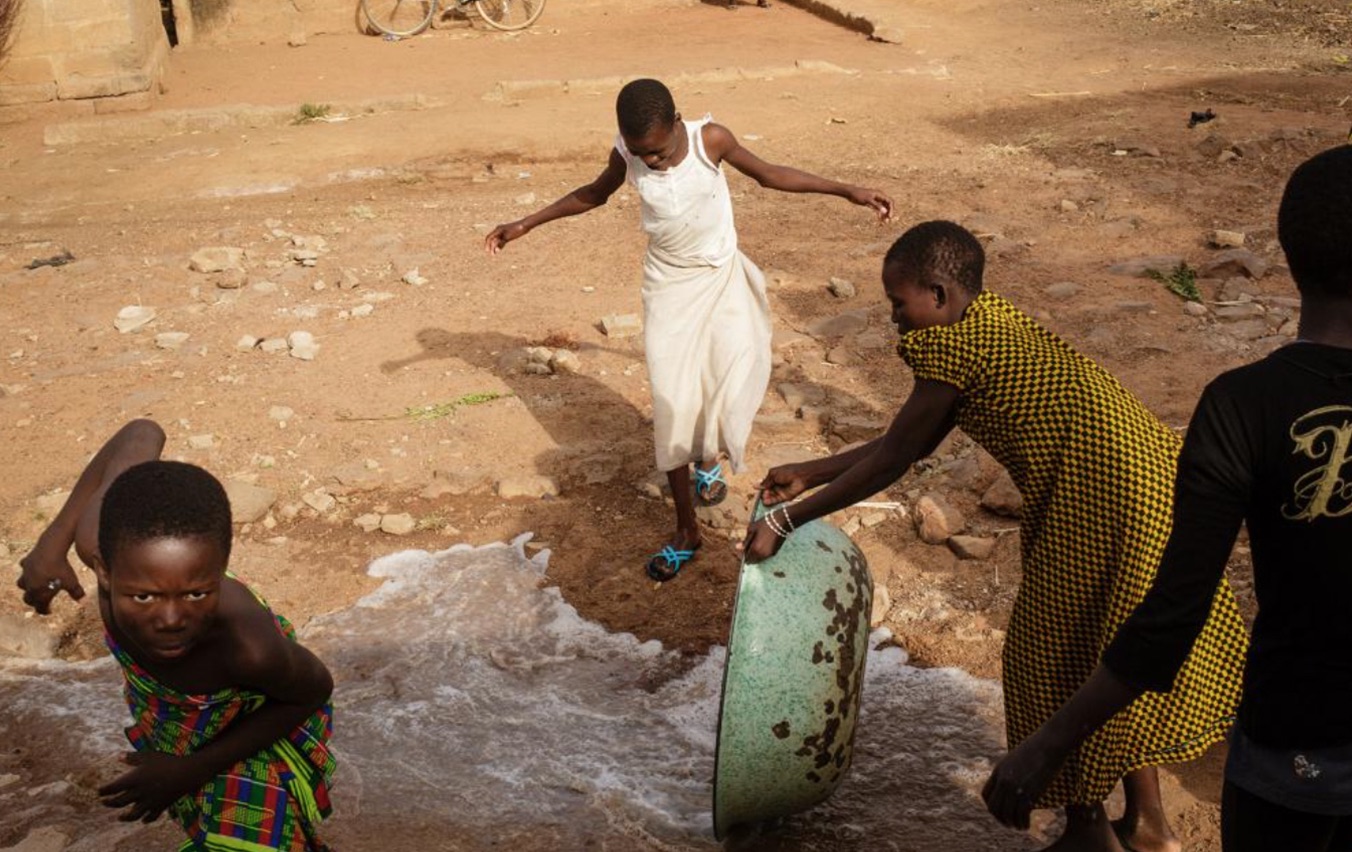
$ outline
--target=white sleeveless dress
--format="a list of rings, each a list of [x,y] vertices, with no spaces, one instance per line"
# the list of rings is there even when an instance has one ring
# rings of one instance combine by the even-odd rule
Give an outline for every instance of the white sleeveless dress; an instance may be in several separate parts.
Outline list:
[[[726,452],[733,470],[741,470],[752,423],[766,391],[771,371],[771,321],[762,272],[738,250],[729,189],[721,167],[713,164],[704,149],[701,130],[711,119],[708,115],[698,122],[683,122],[690,143],[683,162],[665,171],[652,170],[630,154],[619,136],[615,147],[627,164],[627,178],[641,198],[641,226],[650,238],[643,270],[644,335],[647,366],[653,395],[656,464],[664,472]]]

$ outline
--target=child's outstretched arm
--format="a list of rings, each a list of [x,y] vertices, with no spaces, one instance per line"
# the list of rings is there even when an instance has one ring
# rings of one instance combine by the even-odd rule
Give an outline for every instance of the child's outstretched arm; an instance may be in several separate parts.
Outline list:
[[[249,609],[247,615],[230,615],[235,648],[226,662],[229,678],[240,687],[262,692],[267,698],[258,710],[240,717],[218,737],[194,753],[182,757],[154,751],[132,752],[124,760],[133,768],[98,790],[105,807],[127,808],[119,820],[153,822],[178,798],[194,793],[219,774],[288,735],[331,697],[334,683],[326,666],[308,649],[282,635],[271,614],[250,598],[240,609]]]
[[[884,435],[876,441],[843,455],[856,461],[832,479],[827,486],[797,504],[776,509],[781,516],[780,526],[791,529],[860,501],[881,490],[902,476],[915,461],[932,451],[953,427],[960,391],[951,385],[929,380],[920,380]],[[784,541],[765,520],[761,519],[750,524],[742,546],[747,561],[758,562],[775,554]],[[791,488],[780,489],[779,500],[789,499]],[[821,470],[829,471],[833,465],[823,464]],[[768,479],[779,480],[774,470]],[[873,450],[862,454],[870,446]]]
[[[129,467],[159,458],[165,442],[165,434],[159,425],[150,420],[138,419],[128,423],[103,445],[83,471],[63,506],[29,553],[20,559],[21,573],[17,585],[23,592],[23,602],[40,614],[48,614],[53,600],[63,589],[76,601],[86,595],[68,559],[69,548],[75,543],[79,556],[87,563],[97,551],[97,529],[102,496],[114,479]]]
[[[705,149],[716,163],[725,161],[766,188],[795,193],[817,193],[837,196],[874,210],[881,221],[890,220],[894,208],[892,200],[885,194],[877,190],[841,183],[790,167],[766,162],[741,145],[728,128],[711,122],[703,128]]]
[[[485,238],[485,249],[490,254],[497,254],[507,243],[526,235],[537,226],[556,219],[582,214],[606,203],[611,195],[623,184],[626,173],[626,165],[618,152],[612,149],[606,167],[596,179],[589,184],[579,187],[545,207],[521,219],[496,226]]]

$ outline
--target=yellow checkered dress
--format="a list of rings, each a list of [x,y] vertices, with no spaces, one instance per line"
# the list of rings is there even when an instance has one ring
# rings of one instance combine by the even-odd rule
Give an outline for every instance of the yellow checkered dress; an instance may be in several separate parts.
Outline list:
[[[1024,497],[1021,543],[1023,580],[1013,608],[1003,654],[1003,681],[1008,739],[1011,747],[1033,733],[1089,677],[1119,626],[1139,603],[1152,582],[1171,528],[1173,482],[1181,441],[1112,376],[999,296],[983,291],[956,324],[917,330],[904,335],[897,349],[917,377],[947,383],[961,390],[956,424],[1006,467]],[[1223,580],[1206,625],[1169,694],[1146,693],[1102,728],[1075,753],[1038,803],[1042,807],[1101,803],[1125,773],[1148,766],[1194,759],[1223,736],[1238,703],[1247,636],[1228,583]]]

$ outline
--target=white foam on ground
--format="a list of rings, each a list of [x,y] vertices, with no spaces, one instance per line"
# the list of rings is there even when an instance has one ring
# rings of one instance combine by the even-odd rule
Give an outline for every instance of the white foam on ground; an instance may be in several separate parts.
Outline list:
[[[327,839],[343,849],[385,848],[379,826],[431,827],[450,850],[514,846],[514,851],[582,848],[716,850],[710,812],[723,648],[695,661],[582,619],[554,588],[541,588],[548,552],[526,557],[523,537],[511,544],[395,553],[372,563],[368,571],[385,582],[353,607],[311,621],[303,637],[335,673],[335,742],[341,766]],[[779,850],[881,849],[913,850],[1030,849],[1025,837],[1002,830],[986,815],[977,794],[1001,741],[998,686],[952,669],[915,669],[897,647],[870,652],[853,770],[831,800],[779,827]],[[8,744],[38,717],[50,720],[80,746],[63,765],[111,758],[125,750],[120,731],[126,720],[115,666],[107,663],[0,666],[0,737]],[[83,808],[89,820],[62,824],[85,838],[76,848],[111,848],[116,824],[83,791],[57,790],[28,798],[26,791],[67,776],[38,762],[21,783],[0,790],[0,846],[21,826],[7,815],[20,793],[30,800],[23,819],[29,827]]]

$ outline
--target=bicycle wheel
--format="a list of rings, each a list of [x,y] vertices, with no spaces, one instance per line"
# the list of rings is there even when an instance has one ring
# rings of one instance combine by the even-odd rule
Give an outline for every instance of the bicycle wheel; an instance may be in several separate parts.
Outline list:
[[[474,0],[480,16],[486,24],[496,29],[508,31],[524,29],[534,23],[539,17],[545,5],[545,0]]]
[[[418,34],[428,27],[436,11],[436,0],[361,0],[361,7],[367,20],[374,29],[384,34],[399,37],[406,37]]]

